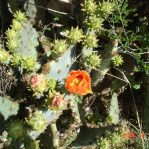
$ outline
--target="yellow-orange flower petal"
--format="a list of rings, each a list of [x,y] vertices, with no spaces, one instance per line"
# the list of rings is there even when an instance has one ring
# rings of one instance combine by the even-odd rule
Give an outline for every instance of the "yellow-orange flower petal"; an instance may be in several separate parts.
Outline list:
[[[91,79],[89,75],[86,71],[82,70],[76,70],[78,71],[72,70],[69,74],[65,80],[65,87],[67,90],[68,91],[73,94],[84,95],[89,94],[87,93],[92,93],[91,86]]]

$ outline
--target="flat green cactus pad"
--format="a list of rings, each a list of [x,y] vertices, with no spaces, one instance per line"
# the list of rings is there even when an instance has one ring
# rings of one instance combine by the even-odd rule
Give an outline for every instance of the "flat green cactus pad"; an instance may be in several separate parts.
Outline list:
[[[1,97],[0,95],[0,114],[3,115],[4,119],[7,120],[10,116],[15,115],[16,115],[19,109],[19,104],[16,102],[12,101],[5,97]]]

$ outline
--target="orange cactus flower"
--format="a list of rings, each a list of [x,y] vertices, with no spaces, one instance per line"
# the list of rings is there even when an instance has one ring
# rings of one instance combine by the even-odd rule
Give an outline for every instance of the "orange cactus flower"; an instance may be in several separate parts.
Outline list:
[[[65,80],[65,87],[70,93],[80,95],[85,95],[89,93],[92,93],[91,88],[91,79],[89,75],[86,71],[82,70],[76,70],[78,71],[72,70],[69,74]]]

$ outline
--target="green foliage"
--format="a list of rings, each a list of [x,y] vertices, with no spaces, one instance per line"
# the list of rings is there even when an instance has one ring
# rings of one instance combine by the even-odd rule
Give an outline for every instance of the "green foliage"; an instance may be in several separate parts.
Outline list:
[[[138,63],[137,67],[135,67],[134,71],[137,72],[143,72],[147,75],[149,75],[149,67],[148,62],[144,62],[143,60],[138,59],[137,62]]]
[[[40,141],[38,140],[26,139],[28,140],[26,140],[24,145],[26,149],[40,149],[39,146]]]
[[[129,24],[128,23],[130,20],[127,18],[130,13],[130,12],[135,11],[128,8],[128,0],[122,2],[122,0],[113,0],[114,8],[114,13],[110,19],[111,23],[114,23],[115,25],[118,24],[122,24],[124,28],[125,27]]]
[[[125,147],[125,143],[128,142],[124,139],[119,131],[114,131],[112,132],[106,132],[106,137],[103,137],[97,141],[98,144],[101,149],[105,149],[104,148],[106,149],[113,148],[121,148]]]
[[[0,113],[4,118],[6,121],[10,116],[15,115],[17,115],[19,108],[19,104],[18,103],[13,101],[6,97],[1,97],[0,95]]]
[[[27,132],[26,133],[26,128],[24,126],[22,122],[18,121],[12,121],[14,122],[10,122],[8,125],[8,133],[11,138],[16,139],[20,139],[25,137]]]

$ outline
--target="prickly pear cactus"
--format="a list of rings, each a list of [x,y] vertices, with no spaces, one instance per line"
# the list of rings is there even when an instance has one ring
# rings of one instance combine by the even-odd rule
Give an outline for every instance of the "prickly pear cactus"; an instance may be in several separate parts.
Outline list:
[[[37,0],[27,0],[24,5],[24,8],[26,12],[26,14],[29,18],[32,23],[35,23],[36,15],[38,10],[37,10],[36,6]]]
[[[7,37],[7,45],[10,51],[13,55],[12,62],[12,64],[20,66],[29,71],[33,71],[37,69],[38,65],[37,60],[37,53],[36,49],[38,45],[38,34],[36,31],[29,22],[26,21],[26,17],[25,14],[19,11],[15,13],[11,29],[8,29],[6,33]]]
[[[40,141],[39,140],[35,140],[29,139],[27,141],[26,140],[24,144],[25,148],[30,149],[40,149],[39,145]]]
[[[41,8],[44,8],[42,7],[46,8],[47,6],[47,0],[26,0],[23,7],[24,7],[25,12],[27,16],[28,17],[30,22],[31,22],[31,24],[39,26],[37,25],[43,25],[45,21],[45,18],[46,10]]]
[[[85,68],[89,72],[91,72],[92,80],[93,85],[94,85],[101,81],[104,77],[108,70],[109,70],[112,57],[112,51],[116,49],[117,43],[113,44],[110,43],[104,50],[98,52],[99,57],[96,56],[94,52],[94,48],[98,47],[97,46],[98,41],[96,37],[96,34],[100,32],[102,32],[103,21],[111,14],[113,13],[114,9],[114,3],[112,2],[101,2],[98,4],[93,0],[86,0],[82,5],[82,11],[83,11],[85,16],[84,23],[84,24],[86,28],[84,31],[84,32],[86,36],[83,42],[83,45],[84,47],[82,51],[82,56],[83,60],[87,62]],[[88,67],[86,67],[87,66],[88,64]],[[95,61],[96,59],[96,63]]]
[[[66,110],[66,107],[62,107],[64,108],[59,110],[49,109],[48,110],[41,112],[37,112],[33,113],[33,115],[27,119],[27,124],[29,124],[34,130],[29,131],[28,135],[33,139],[36,139],[40,134],[44,132],[48,125],[49,125],[57,120],[62,113],[65,108]]]
[[[112,53],[117,50],[118,42],[111,43],[103,50],[98,49],[99,42],[98,39],[103,30],[104,22],[113,11],[114,7],[113,3],[108,1],[108,2],[97,3],[93,0],[85,0],[82,9],[84,13],[83,28],[73,27],[68,31],[66,31],[66,35],[57,34],[55,40],[51,39],[51,35],[46,34],[49,30],[43,27],[41,33],[49,39],[45,41],[46,50],[41,47],[37,50],[39,43],[38,38],[40,35],[33,27],[30,22],[30,21],[34,24],[37,14],[38,9],[36,0],[26,0],[24,7],[26,14],[19,11],[14,14],[14,18],[11,26],[6,33],[8,51],[0,49],[0,64],[7,65],[12,67],[14,75],[18,80],[17,92],[12,93],[12,98],[17,97],[16,99],[20,104],[20,110],[18,103],[5,97],[0,96],[0,113],[6,121],[9,117],[9,121],[4,122],[8,122],[7,129],[10,137],[12,137],[12,141],[17,144],[16,148],[38,149],[41,141],[36,140],[42,134],[47,133],[47,129],[51,128],[53,143],[53,147],[59,148],[59,140],[63,138],[64,143],[61,143],[62,147],[66,147],[73,141],[76,139],[79,132],[82,121],[84,118],[79,112],[82,107],[78,106],[78,102],[83,103],[84,101],[82,96],[89,94],[92,94],[90,73],[92,76],[92,81],[94,85],[103,80],[103,79],[110,67],[111,61],[112,60],[114,64],[118,66],[122,64],[122,57],[113,57]],[[117,124],[119,121],[119,114],[120,112],[118,104],[117,93],[113,93],[110,103],[108,120],[113,124]],[[67,110],[70,110],[71,116],[67,117],[68,121],[68,130],[61,135],[57,125],[60,118]],[[97,132],[101,132],[98,125],[98,129],[93,129]],[[84,70],[74,70],[79,67],[77,66],[80,65],[80,69],[86,69]],[[38,60],[42,64],[38,65]],[[22,73],[18,75],[18,70]],[[92,106],[93,101],[88,108]],[[70,117],[74,118],[69,121]],[[91,130],[92,133],[94,137],[94,132]],[[26,15],[29,17],[29,21],[26,16]],[[76,48],[80,46],[78,50]],[[78,63],[76,66],[76,60]],[[24,90],[21,93],[20,90]],[[61,136],[65,134],[65,137]]]
[[[110,103],[109,112],[109,116],[108,117],[110,122],[114,124],[118,124],[118,123],[120,120],[119,115],[120,117],[120,111],[118,103],[118,98],[116,93],[113,93],[112,96]]]
[[[106,48],[102,51],[99,51],[101,59],[105,59],[102,61],[101,60],[100,69],[98,70],[94,70],[92,74],[93,82],[94,85],[98,83],[103,80],[103,79],[105,76],[105,75],[108,71],[110,67],[111,61],[113,57],[112,52],[114,52],[117,48],[118,44],[116,40],[112,43],[109,43]]]
[[[71,46],[70,46],[64,54],[56,60],[54,60],[50,62],[49,63],[49,69],[50,67],[49,73],[46,74],[47,79],[49,78],[53,78],[60,81],[63,81],[64,77],[65,79],[72,67],[72,65],[74,61],[73,61],[75,58],[75,47]],[[56,68],[58,69],[55,69]]]
[[[43,111],[35,111],[34,113],[30,115],[28,119],[26,120],[28,125],[31,126],[32,129],[39,131],[41,131],[41,132],[45,129],[47,124],[47,120],[43,117],[42,112]]]
[[[7,126],[8,128],[7,127],[8,131],[10,137],[11,135],[11,138],[16,139],[20,139],[25,137],[27,132],[25,127],[22,122],[21,122],[17,120],[15,121],[14,121]]]

